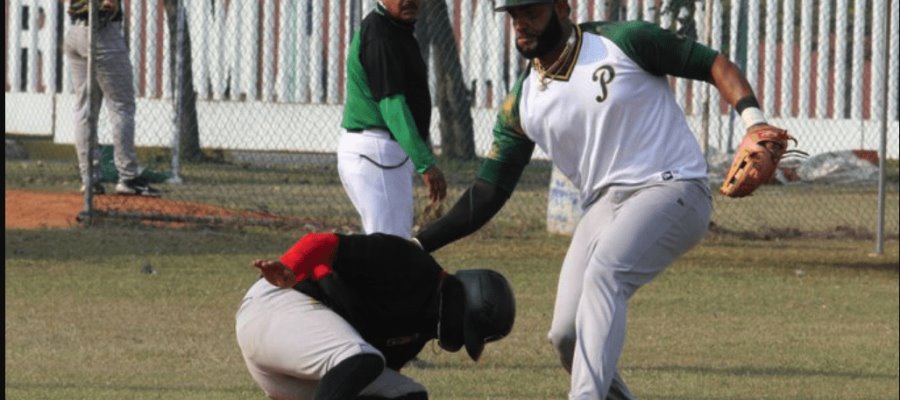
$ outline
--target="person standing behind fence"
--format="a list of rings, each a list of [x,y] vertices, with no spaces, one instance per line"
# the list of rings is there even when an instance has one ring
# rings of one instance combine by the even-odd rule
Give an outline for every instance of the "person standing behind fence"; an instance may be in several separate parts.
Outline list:
[[[115,188],[115,193],[124,195],[161,196],[160,190],[150,186],[146,179],[140,176],[134,143],[135,123],[135,98],[132,67],[122,29],[122,14],[120,0],[100,0],[99,24],[96,34],[96,53],[93,58],[96,68],[96,79],[99,92],[94,94],[92,99],[88,99],[88,58],[90,51],[89,0],[72,0],[68,9],[72,24],[65,37],[65,54],[69,61],[71,75],[76,97],[74,114],[75,120],[75,142],[80,174],[82,181],[81,192],[87,190],[88,174],[92,174],[92,191],[96,194],[105,194],[105,189],[100,180],[100,147],[91,144],[89,121],[91,109],[98,113],[100,102],[105,98],[113,131],[115,167],[118,173],[118,182]],[[95,165],[91,169],[88,163],[88,151],[92,152]]]
[[[569,399],[633,399],[618,371],[618,361],[624,346],[628,299],[703,238],[708,228],[712,205],[705,158],[669,86],[669,75],[710,82],[739,113],[751,131],[769,127],[749,84],[738,68],[723,55],[692,40],[644,21],[573,23],[569,17],[571,10],[567,0],[498,0],[496,10],[508,12],[516,37],[516,48],[532,62],[515,83],[497,116],[492,147],[475,181],[445,216],[416,235],[425,251],[433,251],[480,228],[499,211],[511,195],[537,144],[579,189],[584,213],[577,226],[561,268],[552,322],[548,336],[571,375]]]
[[[446,184],[444,176],[427,144],[432,109],[425,64],[414,36],[414,25],[419,12],[420,0],[380,0],[372,11],[364,19],[352,40],[347,60],[347,95],[342,124],[343,132],[337,151],[339,176],[348,195],[361,217],[365,233],[381,232],[407,238],[411,238],[414,212],[413,171],[419,173],[427,187],[432,207],[442,201],[446,194]]]

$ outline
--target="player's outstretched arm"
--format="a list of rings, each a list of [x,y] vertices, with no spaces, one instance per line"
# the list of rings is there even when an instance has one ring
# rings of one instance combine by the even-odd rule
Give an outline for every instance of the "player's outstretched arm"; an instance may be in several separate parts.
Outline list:
[[[743,108],[738,103],[744,99],[750,98],[755,99],[755,97],[751,86],[738,67],[727,58],[721,54],[716,56],[711,69],[711,80],[726,102],[737,109]],[[738,110],[739,113],[743,110]]]
[[[502,207],[511,195],[496,185],[478,178],[473,185],[466,191],[447,214],[427,227],[415,237],[427,253],[434,251],[454,241],[473,233],[490,220]]]

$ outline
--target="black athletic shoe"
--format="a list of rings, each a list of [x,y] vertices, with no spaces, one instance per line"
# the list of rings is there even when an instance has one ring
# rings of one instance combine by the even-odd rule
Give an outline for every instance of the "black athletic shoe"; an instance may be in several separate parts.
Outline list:
[[[153,197],[160,197],[162,193],[157,189],[150,186],[146,179],[138,177],[129,180],[121,181],[117,184],[115,190],[117,194],[124,195],[133,195]]]

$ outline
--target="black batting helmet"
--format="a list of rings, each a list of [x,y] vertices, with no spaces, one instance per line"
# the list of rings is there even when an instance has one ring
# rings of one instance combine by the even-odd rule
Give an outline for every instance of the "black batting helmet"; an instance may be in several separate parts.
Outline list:
[[[475,362],[479,359],[486,343],[501,339],[510,333],[515,319],[515,300],[510,285],[504,276],[495,271],[487,269],[458,270],[454,275],[462,284],[464,295],[463,339],[468,354]]]

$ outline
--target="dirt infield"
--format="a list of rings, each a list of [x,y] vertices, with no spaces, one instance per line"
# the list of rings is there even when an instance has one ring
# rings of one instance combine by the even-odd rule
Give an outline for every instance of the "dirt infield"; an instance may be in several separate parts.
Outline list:
[[[14,190],[5,190],[5,229],[71,228],[79,225],[78,216],[84,208],[84,196],[80,193],[61,193]],[[153,223],[182,224],[187,219],[225,219],[237,217],[276,221],[284,219],[275,215],[257,212],[238,211],[202,204],[172,201],[165,198],[153,198],[133,196],[100,195],[94,197],[95,207],[106,212],[122,214],[154,214],[173,216],[170,221],[157,221]]]

